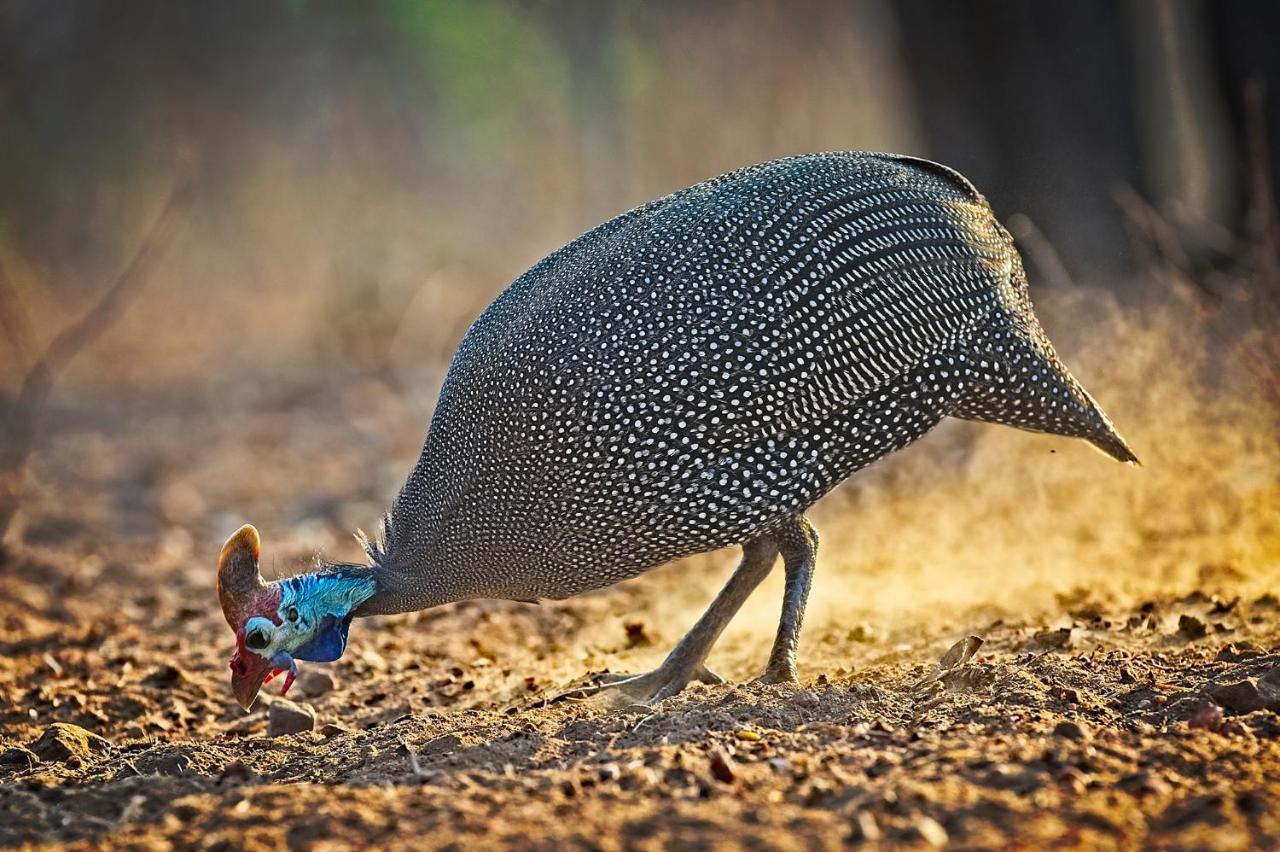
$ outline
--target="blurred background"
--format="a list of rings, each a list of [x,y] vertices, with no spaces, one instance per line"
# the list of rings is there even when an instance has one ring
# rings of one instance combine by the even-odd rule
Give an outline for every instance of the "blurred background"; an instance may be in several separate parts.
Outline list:
[[[1140,473],[1121,469],[1068,442],[961,424],[857,478],[823,505],[824,539],[851,571],[924,572],[941,561],[966,578],[986,570],[1072,583],[1082,562],[1108,573],[1117,560],[1138,560],[1133,577],[1186,577],[1213,567],[1269,584],[1277,578],[1278,433],[1276,164],[1280,159],[1280,5],[1246,0],[1203,0],[674,2],[435,0],[152,2],[0,2],[0,388],[9,543],[95,554],[123,541],[158,569],[210,571],[218,542],[245,519],[259,523],[286,572],[317,550],[354,559],[353,527],[372,528],[415,459],[447,361],[473,316],[526,267],[589,227],[635,205],[744,164],[820,149],[892,150],[941,160],[972,178],[1020,242],[1041,316],[1065,359],[1102,402],[1147,465]],[[974,543],[973,529],[996,519],[999,539]]]

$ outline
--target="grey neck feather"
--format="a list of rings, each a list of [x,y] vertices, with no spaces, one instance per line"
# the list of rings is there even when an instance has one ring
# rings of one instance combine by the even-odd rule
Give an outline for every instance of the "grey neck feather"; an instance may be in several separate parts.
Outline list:
[[[376,585],[375,594],[356,608],[353,614],[357,617],[396,614],[421,610],[467,598],[469,595],[450,588],[446,582],[439,582],[445,578],[442,573],[396,569],[375,563],[364,565],[342,564],[327,564],[321,571],[339,570],[348,575],[372,577]]]

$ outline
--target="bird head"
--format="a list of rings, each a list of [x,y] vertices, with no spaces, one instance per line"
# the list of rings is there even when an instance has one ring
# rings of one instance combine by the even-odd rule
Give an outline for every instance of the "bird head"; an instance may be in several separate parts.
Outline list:
[[[232,691],[243,709],[251,708],[262,685],[281,673],[286,675],[281,695],[286,693],[297,675],[297,661],[328,662],[338,659],[345,650],[353,609],[373,594],[374,582],[364,571],[332,569],[269,583],[262,578],[259,568],[260,536],[254,527],[246,524],[228,539],[219,556],[217,580],[218,596],[226,619],[236,636],[236,649],[230,661]]]

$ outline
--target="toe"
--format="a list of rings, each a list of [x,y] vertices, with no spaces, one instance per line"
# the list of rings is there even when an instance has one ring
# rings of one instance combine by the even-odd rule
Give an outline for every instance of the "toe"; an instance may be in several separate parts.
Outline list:
[[[717,685],[725,683],[724,678],[709,669],[704,665],[698,668],[693,675],[692,679],[705,684]]]
[[[794,667],[781,667],[770,667],[761,675],[754,682],[767,685],[786,683],[798,683],[798,676]]]

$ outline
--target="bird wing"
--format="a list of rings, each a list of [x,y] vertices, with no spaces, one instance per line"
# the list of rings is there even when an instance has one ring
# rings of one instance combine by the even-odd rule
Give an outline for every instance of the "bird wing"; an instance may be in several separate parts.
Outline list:
[[[635,209],[602,225],[547,257],[505,290],[468,331],[446,381],[418,470],[397,502],[388,535],[413,542],[422,528],[444,536],[452,526],[478,536],[477,524],[494,523],[493,537],[503,534],[493,501],[537,499],[553,515],[560,503],[580,502],[621,477],[637,482],[695,475],[750,447],[825,427],[836,415],[897,386],[935,356],[955,349],[990,317],[1017,261],[1011,242],[980,195],[956,173],[935,164],[887,155],[840,153],[793,158],[739,170]],[[467,525],[445,522],[466,514]]]

